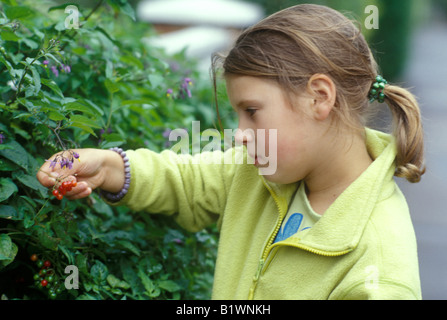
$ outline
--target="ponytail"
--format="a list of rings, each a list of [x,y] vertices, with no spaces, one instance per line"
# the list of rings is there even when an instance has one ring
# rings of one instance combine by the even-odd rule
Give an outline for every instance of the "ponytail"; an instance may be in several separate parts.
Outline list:
[[[420,110],[415,97],[408,90],[392,85],[386,85],[384,91],[386,97],[386,101],[390,108],[393,118],[393,131],[397,144],[396,171],[395,176],[407,179],[410,183],[416,183],[421,180],[421,176],[425,173],[424,152],[423,131]]]

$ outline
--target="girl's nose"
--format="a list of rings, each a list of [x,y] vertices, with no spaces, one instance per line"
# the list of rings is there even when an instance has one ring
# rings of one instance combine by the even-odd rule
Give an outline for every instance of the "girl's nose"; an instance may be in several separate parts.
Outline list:
[[[235,138],[235,142],[238,144],[242,145],[246,145],[252,142],[254,142],[255,138],[255,134],[253,129],[249,128],[244,128],[239,125],[238,129],[236,131]]]

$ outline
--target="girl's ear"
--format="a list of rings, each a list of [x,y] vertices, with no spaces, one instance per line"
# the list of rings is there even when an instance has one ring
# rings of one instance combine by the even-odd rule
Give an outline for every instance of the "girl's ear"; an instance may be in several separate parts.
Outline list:
[[[308,83],[307,88],[313,99],[313,104],[312,108],[314,116],[316,120],[324,121],[329,115],[333,108],[335,104],[336,98],[336,87],[334,83],[331,78],[323,74],[315,74],[310,78]]]

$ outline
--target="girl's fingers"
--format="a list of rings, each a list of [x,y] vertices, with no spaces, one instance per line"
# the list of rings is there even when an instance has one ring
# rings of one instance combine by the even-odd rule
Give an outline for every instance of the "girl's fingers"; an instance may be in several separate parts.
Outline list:
[[[84,190],[83,191],[76,194],[72,196],[67,197],[67,199],[71,200],[75,200],[80,199],[87,197],[92,193],[92,189],[90,187],[86,187],[88,188]]]
[[[81,181],[83,182],[78,182],[76,187],[72,188],[73,189],[65,194],[66,198],[70,200],[74,200],[84,198],[88,196],[92,193],[92,189],[88,186],[87,182]]]
[[[43,186],[48,188],[53,186],[56,182],[57,176],[58,178],[58,173],[54,172],[48,172],[41,170],[39,170],[36,176],[38,180]]]

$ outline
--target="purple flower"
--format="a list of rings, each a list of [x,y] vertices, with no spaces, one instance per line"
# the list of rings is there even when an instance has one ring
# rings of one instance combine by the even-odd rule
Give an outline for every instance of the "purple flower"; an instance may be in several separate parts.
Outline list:
[[[48,166],[52,169],[54,169],[57,163],[57,161],[56,160],[53,160],[50,162],[50,166]],[[45,161],[49,161],[51,160],[47,160]]]
[[[67,65],[62,64],[60,67],[60,69],[62,72],[69,73],[71,72],[71,67]]]
[[[77,159],[80,161],[80,157],[79,153],[76,152],[71,150],[65,150],[56,155],[56,157],[52,160],[47,160],[45,161],[50,161],[50,167],[51,169],[55,169],[57,164],[59,163],[61,169],[67,168],[68,169],[72,169],[73,167],[74,160]],[[70,155],[68,156],[64,155],[67,151]]]
[[[169,88],[168,90],[167,88],[166,95],[168,98],[171,97],[172,93],[173,95],[173,89]]]
[[[162,133],[164,134],[162,134],[164,138],[168,138],[172,130],[171,129],[167,129]]]
[[[193,84],[191,78],[187,78],[189,77],[185,78],[184,79],[181,85],[181,96],[184,97],[185,92],[186,94],[190,99],[192,96],[191,92],[189,88]]]
[[[66,165],[67,160],[64,158],[63,157],[60,161],[60,166],[62,170]]]
[[[49,61],[48,60],[44,60],[43,63],[46,68],[49,63]]]
[[[0,132],[0,143],[1,145],[6,137],[2,134]]]
[[[59,76],[59,71],[58,71],[56,66],[51,66],[50,68],[54,75],[57,77]]]
[[[183,241],[180,239],[179,238],[175,238],[174,240],[173,238],[173,242],[179,244],[183,244]]]

